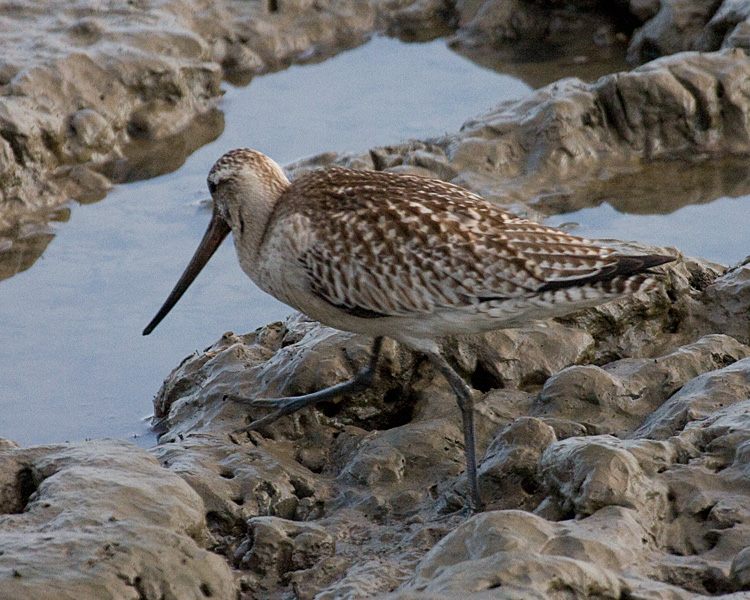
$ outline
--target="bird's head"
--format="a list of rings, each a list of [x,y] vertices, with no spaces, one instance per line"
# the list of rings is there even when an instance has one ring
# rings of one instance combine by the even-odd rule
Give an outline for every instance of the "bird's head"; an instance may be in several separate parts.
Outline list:
[[[224,154],[210,170],[207,181],[213,201],[213,212],[208,228],[190,262],[162,307],[142,333],[147,336],[172,309],[226,237],[231,230],[239,242],[250,246],[257,245],[275,204],[289,183],[281,167],[273,160],[261,153],[250,149],[235,149]]]
[[[208,187],[213,199],[215,215],[222,218],[231,228],[235,234],[243,233],[246,227],[258,222],[258,217],[266,214],[289,184],[288,179],[279,165],[267,156],[254,150],[242,148],[227,152],[214,164],[207,178]]]

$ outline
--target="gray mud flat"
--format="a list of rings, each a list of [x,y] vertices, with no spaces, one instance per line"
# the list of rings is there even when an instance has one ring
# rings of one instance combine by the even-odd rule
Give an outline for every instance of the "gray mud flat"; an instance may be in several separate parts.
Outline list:
[[[445,353],[477,391],[481,486],[488,510],[469,518],[456,513],[465,492],[459,414],[448,386],[421,357],[388,342],[375,386],[363,394],[293,415],[245,437],[229,435],[249,420],[245,407],[224,397],[305,393],[347,379],[365,359],[370,340],[322,327],[297,316],[244,335],[226,334],[206,351],[189,356],[169,375],[154,402],[165,433],[151,453],[111,440],[22,449],[7,441],[0,446],[0,598],[84,598],[516,599],[608,598],[619,599],[747,598],[750,589],[750,268],[746,260],[730,268],[659,249],[680,259],[662,269],[660,286],[653,292],[556,320],[445,343]],[[315,3],[282,1],[262,3],[155,2],[100,15],[77,3],[53,16],[32,4],[17,7],[4,21],[7,43],[15,45],[1,69],[5,78],[0,149],[3,224],[15,228],[71,195],[104,192],[130,138],[165,139],[215,103],[221,73],[253,74],[353,43],[377,28],[411,33],[439,25],[457,27],[456,42],[469,47],[521,34],[553,35],[566,21],[522,2]],[[743,50],[748,14],[741,3],[690,11],[678,4],[634,3],[623,9],[641,27],[631,39],[631,54],[643,59],[680,50],[724,50],[667,55],[627,74],[610,75],[591,85],[568,79],[471,120],[460,131],[441,138],[376,148],[364,155],[325,154],[291,166],[290,172],[329,163],[424,174],[455,182],[532,214],[526,200],[556,187],[596,176],[602,168],[629,170],[647,161],[750,153],[750,64]],[[28,67],[21,67],[25,39],[14,24],[36,22],[44,40]],[[105,92],[93,83],[112,82]]]

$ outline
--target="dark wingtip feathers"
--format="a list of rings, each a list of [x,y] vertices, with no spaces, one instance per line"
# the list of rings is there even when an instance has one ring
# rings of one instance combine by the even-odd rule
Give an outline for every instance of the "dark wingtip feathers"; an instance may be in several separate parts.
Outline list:
[[[608,267],[593,275],[578,278],[555,281],[549,281],[539,288],[538,292],[552,291],[561,289],[611,281],[615,279],[627,279],[628,277],[650,272],[651,268],[674,261],[675,258],[663,255],[653,254],[649,255],[615,255],[611,257],[617,261]]]
[[[612,276],[640,273],[657,266],[674,261],[675,258],[663,255],[651,254],[653,255],[616,255],[612,257],[618,260]]]

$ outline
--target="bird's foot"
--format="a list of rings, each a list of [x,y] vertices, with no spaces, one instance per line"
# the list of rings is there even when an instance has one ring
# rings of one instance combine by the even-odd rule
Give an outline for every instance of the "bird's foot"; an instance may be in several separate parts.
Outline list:
[[[247,398],[227,396],[225,399],[250,405],[251,407],[266,408],[276,408],[275,411],[265,416],[254,421],[245,427],[236,430],[232,433],[237,434],[245,433],[256,430],[263,426],[271,423],[286,415],[292,414],[300,410],[306,406],[314,404],[329,397],[334,397],[329,394],[324,396],[321,392],[326,392],[329,390],[323,390],[320,392],[294,397],[270,398]]]
[[[375,375],[377,362],[382,344],[382,336],[374,339],[370,360],[368,366],[362,370],[351,380],[311,393],[299,396],[276,398],[249,398],[225,396],[225,399],[248,404],[253,407],[264,408],[277,408],[274,412],[254,421],[247,426],[239,429],[233,433],[237,434],[252,431],[275,421],[283,416],[294,413],[305,407],[314,405],[321,402],[335,399],[341,396],[362,391],[371,385]]]
[[[246,404],[251,407],[266,408],[277,408],[281,409],[284,405],[290,404],[294,401],[305,396],[295,397],[269,398],[247,398],[236,396],[225,396],[225,400]]]
[[[441,505],[438,509],[439,516],[434,520],[441,522],[452,520],[457,518],[462,520],[467,519],[483,511],[483,506],[477,507],[465,493],[455,488],[442,498]]]

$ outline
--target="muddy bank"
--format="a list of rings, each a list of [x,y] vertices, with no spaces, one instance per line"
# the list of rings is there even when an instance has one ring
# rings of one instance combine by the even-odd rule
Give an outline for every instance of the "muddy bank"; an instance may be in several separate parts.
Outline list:
[[[750,443],[750,265],[730,268],[684,257],[663,269],[658,290],[556,320],[444,342],[445,354],[478,393],[477,416],[481,488],[487,511],[468,519],[458,512],[466,492],[459,413],[450,387],[421,355],[387,341],[372,390],[290,416],[247,436],[230,435],[252,418],[241,403],[225,400],[227,395],[268,396],[304,393],[348,379],[366,359],[371,340],[326,328],[298,316],[245,335],[226,334],[212,346],[187,358],[166,380],[154,403],[165,433],[151,453],[117,440],[21,449],[6,441],[0,447],[0,537],[5,536],[0,562],[0,589],[7,597],[44,596],[52,588],[56,598],[142,597],[310,598],[549,598],[569,597],[655,598],[744,597],[750,588],[746,548],[750,527],[746,448]]]
[[[221,558],[204,549],[211,536],[206,527],[204,506],[199,496],[180,478],[165,471],[148,452],[122,440],[105,440],[23,449],[8,441],[0,440],[0,597],[9,599],[98,598],[230,598],[234,596],[234,582],[230,570]]]
[[[554,321],[445,342],[445,353],[482,397],[477,406],[481,488],[488,512],[469,519],[449,514],[462,506],[465,489],[459,412],[449,386],[422,357],[389,341],[373,390],[281,420],[245,437],[228,434],[251,419],[242,404],[225,400],[226,396],[278,396],[305,393],[346,380],[365,362],[371,340],[325,328],[297,317],[242,336],[229,333],[206,351],[187,358],[169,377],[154,403],[166,432],[154,453],[167,468],[185,478],[204,500],[219,552],[231,563],[245,598],[364,598],[398,589],[394,598],[478,598],[559,597],[555,582],[564,582],[567,597],[586,598],[596,590],[601,597],[684,598],[749,590],[743,551],[750,533],[744,450],[750,439],[750,350],[748,265],[728,269],[699,260],[684,258],[666,268],[658,291]]]

